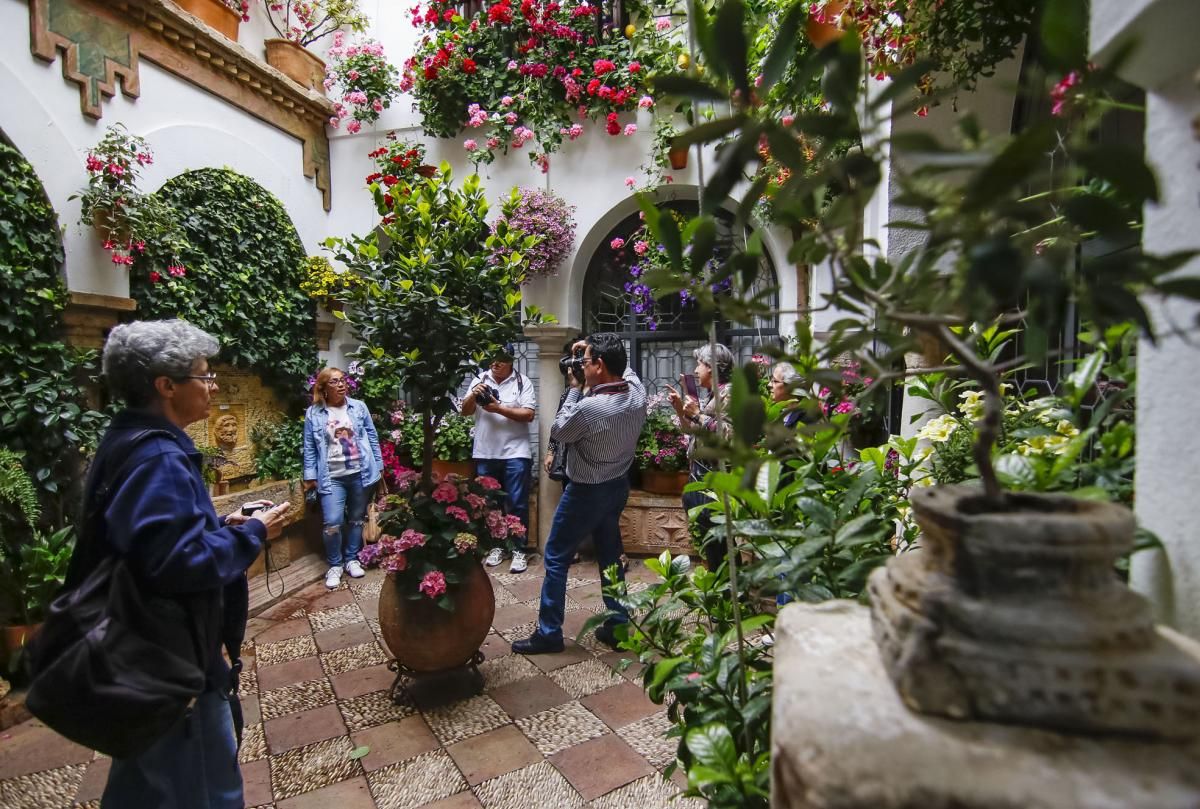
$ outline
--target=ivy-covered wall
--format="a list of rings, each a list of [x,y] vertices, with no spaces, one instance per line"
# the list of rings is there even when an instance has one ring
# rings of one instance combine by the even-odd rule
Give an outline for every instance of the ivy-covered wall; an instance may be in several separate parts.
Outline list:
[[[58,220],[31,165],[0,136],[0,299],[5,303],[0,309],[0,445],[23,454],[23,464],[37,487],[45,524],[57,528],[71,519],[72,485],[79,482],[79,448],[94,445],[103,418],[86,407],[78,380],[92,368],[93,353],[72,350],[60,340],[61,314],[69,296],[61,275],[63,256]]]
[[[315,332],[315,305],[300,289],[305,250],[280,201],[250,178],[227,169],[203,169],[184,173],[166,182],[156,194],[176,210],[189,246],[178,256],[186,272],[177,276],[151,270],[148,264],[136,265],[130,279],[131,295],[139,304],[139,316],[148,319],[181,317],[218,337],[222,343],[221,360],[244,369],[255,371],[287,399],[300,395],[306,379],[318,366]]]

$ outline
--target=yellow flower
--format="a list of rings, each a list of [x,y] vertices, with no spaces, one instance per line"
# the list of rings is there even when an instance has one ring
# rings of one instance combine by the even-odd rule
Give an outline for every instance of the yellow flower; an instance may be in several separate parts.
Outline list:
[[[927,422],[917,434],[917,439],[928,440],[935,443],[946,442],[959,425],[957,419],[950,414],[946,414]]]
[[[1060,419],[1056,426],[1056,431],[1060,436],[1064,436],[1070,438],[1075,437],[1079,435],[1079,431],[1068,419]]]

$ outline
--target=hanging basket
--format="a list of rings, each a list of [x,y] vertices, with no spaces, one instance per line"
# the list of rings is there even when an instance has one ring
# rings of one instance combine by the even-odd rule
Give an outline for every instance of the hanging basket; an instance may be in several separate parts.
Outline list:
[[[238,31],[242,18],[220,0],[175,0],[176,5],[184,11],[196,17],[205,24],[232,41],[236,42],[238,38]]]
[[[827,45],[841,38],[845,32],[834,24],[815,21],[810,14],[806,24],[806,34],[812,44],[819,48],[823,48]],[[831,0],[825,4],[825,17],[840,15],[847,4],[843,0]]]
[[[689,149],[686,147],[674,147],[669,150],[668,155],[669,164],[673,170],[681,170],[686,169],[688,165]]]
[[[301,45],[285,39],[273,38],[264,41],[266,61],[270,65],[300,85],[325,95],[324,83],[326,63]]]
[[[429,598],[411,599],[406,598],[394,576],[387,576],[380,591],[379,616],[381,634],[386,645],[401,666],[418,673],[444,671],[469,663],[486,638],[495,614],[495,597],[491,582],[480,563],[476,562],[450,594],[454,600],[454,611],[446,611]]]

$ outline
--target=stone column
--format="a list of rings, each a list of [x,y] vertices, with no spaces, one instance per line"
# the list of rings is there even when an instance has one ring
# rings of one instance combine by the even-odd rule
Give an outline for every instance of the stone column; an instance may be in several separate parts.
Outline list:
[[[1138,348],[1137,467],[1137,514],[1140,524],[1159,535],[1165,549],[1134,555],[1131,584],[1151,597],[1158,620],[1200,639],[1200,545],[1197,541],[1197,524],[1195,459],[1200,455],[1200,433],[1194,429],[1196,409],[1200,400],[1200,351],[1195,344],[1198,306],[1177,302],[1165,307],[1147,300],[1160,340],[1156,346],[1143,340]],[[1143,242],[1146,252],[1157,254],[1200,249],[1200,142],[1196,128],[1200,115],[1200,52],[1193,46],[1200,33],[1200,16],[1191,4],[1168,0],[1092,0],[1091,48],[1094,60],[1103,65],[1127,42],[1135,43],[1132,55],[1121,68],[1122,77],[1146,90],[1145,148],[1147,161],[1154,169],[1160,183],[1160,202],[1146,207]],[[1179,275],[1200,277],[1200,260],[1194,258]]]
[[[538,532],[537,543],[540,548],[544,546],[561,493],[560,484],[548,478],[542,463],[548,443],[558,401],[564,386],[558,365],[564,341],[575,339],[580,333],[577,328],[555,324],[526,327],[525,334],[537,344],[539,380],[537,411],[539,430],[539,445],[542,455],[533,459],[535,472],[539,477],[538,494],[536,507]]]

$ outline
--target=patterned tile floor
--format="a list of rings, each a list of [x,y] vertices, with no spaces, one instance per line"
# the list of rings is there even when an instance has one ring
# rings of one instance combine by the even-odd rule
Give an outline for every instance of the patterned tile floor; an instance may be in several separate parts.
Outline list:
[[[466,677],[429,678],[409,684],[404,705],[394,705],[387,694],[393,678],[379,634],[377,602],[382,576],[378,570],[329,592],[320,581],[289,596],[249,622],[241,695],[247,723],[240,755],[248,806],[293,809],[313,807],[408,809],[417,807],[511,809],[656,809],[666,806],[695,809],[703,803],[678,798],[680,775],[664,781],[661,770],[673,759],[675,743],[662,735],[670,726],[663,709],[649,701],[634,680],[636,667],[617,673],[622,654],[612,652],[589,636],[581,646],[569,641],[563,653],[526,658],[511,653],[509,643],[533,630],[542,576],[540,564],[514,576],[505,565],[490,570],[497,599],[496,617],[483,649],[484,692],[475,696]],[[0,807],[7,809],[56,809],[60,807],[98,807],[109,761],[60,737],[33,719],[0,735]],[[572,568],[565,629],[570,638],[602,603],[596,566],[584,563]],[[629,579],[648,580],[652,574],[634,562]],[[367,755],[351,759],[351,750],[368,746]]]

